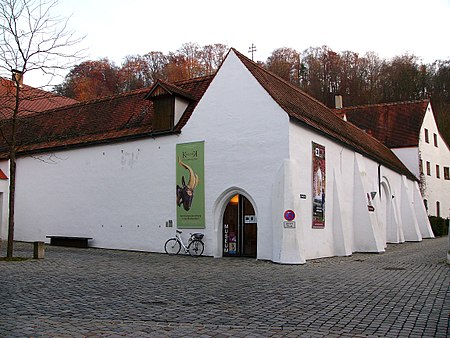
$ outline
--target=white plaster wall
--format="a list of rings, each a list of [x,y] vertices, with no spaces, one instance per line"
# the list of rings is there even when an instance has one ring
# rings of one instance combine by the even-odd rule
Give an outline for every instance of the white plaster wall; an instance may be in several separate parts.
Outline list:
[[[354,250],[361,252],[383,252],[385,247],[385,228],[382,219],[381,209],[376,196],[372,200],[372,194],[379,194],[379,182],[382,178],[378,174],[378,168],[379,164],[368,159],[359,154],[355,154],[355,170],[354,175],[355,183],[353,196],[354,202],[354,230]],[[368,211],[369,198],[375,211]]]
[[[310,128],[304,127],[296,123],[290,123],[290,158],[301,163],[301,170],[297,176],[297,181],[298,191],[293,192],[299,203],[299,210],[295,210],[297,215],[297,226],[302,228],[303,235],[308,239],[304,241],[306,255],[306,259],[321,257],[334,256],[333,215],[333,199],[334,171],[341,189],[341,183],[345,185],[345,196],[353,186],[353,152],[325,137],[315,132]],[[312,141],[325,147],[326,167],[326,194],[325,229],[312,229]],[[340,201],[340,205],[342,222],[346,226],[352,226],[353,199],[346,198]],[[348,228],[345,228],[344,231],[347,238],[352,236]],[[300,194],[306,195],[306,199],[301,199]]]
[[[174,116],[174,126],[176,126],[180,120],[186,108],[188,107],[189,103],[187,100],[177,97],[176,97],[175,101]]]
[[[299,239],[307,259],[337,255],[347,255],[354,251],[373,252],[383,252],[388,240],[388,231],[386,217],[388,208],[390,213],[389,231],[395,234],[390,234],[391,242],[404,242],[404,231],[417,236],[409,236],[407,240],[419,240],[423,237],[429,237],[429,225],[424,224],[422,234],[418,226],[416,214],[421,214],[424,208],[414,209],[414,188],[416,183],[407,179],[391,169],[381,166],[376,162],[357,153],[328,138],[316,133],[311,129],[296,123],[290,123],[290,159],[302,164],[292,185],[296,189],[292,194],[296,199],[297,227],[302,228],[298,231],[306,240]],[[312,184],[312,141],[325,146],[326,154],[326,220],[325,229],[312,229],[312,204],[311,200]],[[376,211],[369,212],[367,206],[367,194],[371,192],[377,192],[372,202]],[[384,181],[388,188],[389,196],[384,192],[381,185]],[[406,213],[410,219],[402,221],[402,217]],[[308,195],[306,199],[300,199],[300,194]]]
[[[393,152],[403,163],[417,178],[420,178],[419,165],[419,151],[418,147],[412,147],[408,148],[397,148],[391,149]]]
[[[362,175],[355,172],[355,152],[334,141],[296,123],[292,123],[290,129],[290,156],[301,164],[302,171],[298,173],[299,190],[294,193],[299,200],[300,206],[297,219],[297,224],[302,227],[303,234],[307,239],[304,243],[306,250],[306,259],[339,255],[346,255],[357,250],[361,250],[355,241],[354,236],[355,227],[361,227],[359,211],[363,213],[369,218],[365,193],[360,196],[354,196],[354,189],[355,175]],[[326,156],[326,192],[325,229],[312,229],[312,141],[325,146]],[[364,164],[363,175],[369,180],[363,191],[377,191],[377,163],[360,156]],[[362,201],[362,207],[358,205],[355,211],[355,201]],[[305,194],[308,198],[300,200],[300,194]],[[378,251],[377,247],[370,251]],[[339,196],[333,196],[339,192]]]
[[[94,238],[91,244],[95,247],[152,251],[163,251],[164,241],[175,232],[172,228],[165,228],[165,220],[175,219],[175,148],[176,136],[168,136],[155,139],[150,139],[70,150],[40,156],[41,160],[33,158],[20,158],[17,163],[16,217],[15,236],[17,240],[30,241],[45,240],[47,235],[59,235],[88,236]]]
[[[304,235],[304,226],[301,220],[302,215],[302,204],[297,193],[299,189],[300,180],[298,180],[299,173],[302,173],[302,166],[298,161],[286,159],[278,172],[273,186],[272,203],[273,244],[273,261],[286,264],[303,264],[306,260],[306,248],[305,243],[307,240]],[[284,227],[284,211],[293,209],[297,216],[293,221],[296,227]]]
[[[388,237],[387,241],[391,243],[400,243],[406,241],[419,241],[423,238],[434,238],[430,224],[426,215],[426,209],[421,199],[418,181],[414,181],[409,179],[405,176],[385,167],[381,167],[381,171],[382,181],[388,183],[390,196],[386,196],[383,192],[378,197],[377,202],[384,203],[391,198],[391,217],[392,225],[397,227],[396,240]]]
[[[273,100],[259,84],[235,55],[232,50],[212,82],[206,93],[198,104],[194,113],[184,128],[178,140],[179,143],[205,140],[205,179],[206,219],[207,227],[205,231],[210,244],[214,245],[212,255],[222,256],[222,219],[224,204],[216,205],[223,193],[233,187],[246,192],[254,201],[257,214],[258,238],[257,258],[272,260],[272,217],[271,213],[272,187],[277,171],[282,165],[284,159],[288,158],[288,116]]]
[[[6,240],[8,235],[8,216],[9,204],[8,200],[9,196],[9,180],[0,180],[0,240]],[[0,168],[8,178],[9,176],[9,161],[4,160],[0,162]]]
[[[402,180],[401,175],[390,169],[385,167],[381,167],[380,172],[382,185],[381,190],[375,199],[381,209],[380,219],[386,232],[385,239],[387,243],[402,243],[405,241],[400,206],[402,197],[401,193],[402,187]],[[387,213],[389,213],[390,219],[386,221]]]
[[[423,161],[423,167],[425,182],[425,192],[423,197],[428,200],[428,214],[431,215],[436,216],[436,201],[440,202],[441,217],[450,217],[450,180],[445,180],[443,168],[446,167],[450,167],[450,151],[438,131],[432,110],[431,105],[429,105],[426,112],[420,133],[419,143],[420,155]],[[427,175],[426,168],[426,161],[431,162],[431,175]],[[425,143],[425,128],[428,129],[429,137],[429,143]],[[433,138],[433,134],[437,134],[438,140],[438,147],[435,147]],[[438,164],[440,168],[440,178],[436,178],[436,164]]]

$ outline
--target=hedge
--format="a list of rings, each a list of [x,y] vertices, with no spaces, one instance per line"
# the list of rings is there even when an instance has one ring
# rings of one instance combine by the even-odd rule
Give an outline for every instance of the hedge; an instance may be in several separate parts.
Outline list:
[[[429,216],[429,220],[431,224],[432,229],[435,236],[444,236],[448,235],[449,219],[445,219],[440,217],[433,216]]]

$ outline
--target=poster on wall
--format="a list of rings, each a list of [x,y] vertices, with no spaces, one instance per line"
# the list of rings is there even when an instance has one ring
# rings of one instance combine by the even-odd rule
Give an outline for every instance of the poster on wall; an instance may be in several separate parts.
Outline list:
[[[205,209],[204,186],[204,142],[193,142],[193,143],[176,144],[176,193],[177,215],[177,228],[205,228]]]
[[[323,229],[325,226],[325,202],[326,174],[325,147],[316,143],[312,142],[312,168],[313,208],[312,227],[314,228]]]

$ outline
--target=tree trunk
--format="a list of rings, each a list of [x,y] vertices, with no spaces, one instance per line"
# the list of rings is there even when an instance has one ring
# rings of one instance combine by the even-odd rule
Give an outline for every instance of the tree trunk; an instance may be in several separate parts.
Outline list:
[[[15,174],[16,168],[15,151],[13,150],[10,154],[10,163],[9,168],[10,166],[9,180],[10,178],[9,187],[9,207],[8,228],[8,232],[7,253],[7,258],[13,258],[14,232],[14,211],[15,189]]]
[[[7,258],[13,258],[14,236],[14,217],[15,193],[16,161],[16,137],[17,124],[20,101],[20,86],[19,81],[15,77],[14,82],[16,86],[15,101],[15,105],[11,122],[11,138],[9,146],[9,190],[9,205],[8,228]]]

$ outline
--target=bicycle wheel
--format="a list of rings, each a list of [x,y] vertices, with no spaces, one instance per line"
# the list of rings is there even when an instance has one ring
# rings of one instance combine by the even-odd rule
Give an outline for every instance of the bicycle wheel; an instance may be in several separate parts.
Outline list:
[[[202,241],[198,240],[194,240],[189,244],[188,248],[189,252],[190,255],[195,257],[197,256],[201,256],[204,250],[204,244]]]
[[[181,245],[179,241],[175,238],[170,238],[172,239],[167,240],[164,247],[165,248],[165,252],[170,255],[175,255],[179,253],[181,249]]]

